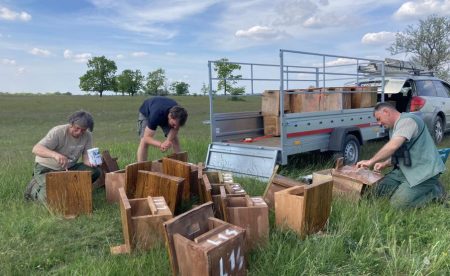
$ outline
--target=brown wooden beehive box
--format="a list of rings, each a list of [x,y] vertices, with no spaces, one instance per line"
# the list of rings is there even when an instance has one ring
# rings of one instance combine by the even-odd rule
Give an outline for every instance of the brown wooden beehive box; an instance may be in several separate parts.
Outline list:
[[[61,171],[57,172],[50,172],[46,174],[46,187],[47,205],[50,210],[60,213],[66,218],[73,218],[81,214],[92,214],[92,191],[91,172],[85,171]]]
[[[280,114],[280,94],[278,90],[265,90],[262,94],[262,100],[261,111],[263,116],[279,116]],[[289,112],[290,108],[290,99],[289,94],[285,93],[284,98],[284,110],[285,112]]]
[[[317,182],[310,185],[295,186],[275,193],[275,217],[277,226],[283,229],[288,228],[296,232],[302,237],[316,232],[322,230],[326,223],[330,214],[331,208],[333,182],[332,177],[328,177],[328,179],[323,178],[322,181]]]
[[[269,235],[269,228],[268,207],[262,197],[251,197],[247,195],[239,197],[231,197],[226,194],[224,187],[221,187],[221,207],[224,218],[225,221],[243,228],[246,229],[246,248],[250,250],[267,244]]]
[[[171,264],[174,275],[246,275],[245,248],[245,230],[240,227],[224,222],[213,217],[212,203],[206,203],[176,217],[164,223],[168,250]]]
[[[110,248],[112,254],[130,253],[136,248],[143,250],[147,250],[164,240],[164,229],[162,223],[172,218],[172,214],[164,198],[165,197],[150,197],[134,199],[128,199],[124,189],[120,187],[119,191],[120,199],[120,206],[124,244]]]
[[[269,208],[273,209],[275,205],[274,204],[274,193],[291,187],[307,185],[305,183],[274,173],[271,177],[270,179],[263,195],[263,198],[269,207]]]
[[[145,198],[149,196],[160,196],[164,197],[172,213],[175,214],[175,212],[181,203],[182,197],[182,189],[185,179],[178,177],[168,175],[157,172],[139,171],[138,176],[136,191],[134,198]]]

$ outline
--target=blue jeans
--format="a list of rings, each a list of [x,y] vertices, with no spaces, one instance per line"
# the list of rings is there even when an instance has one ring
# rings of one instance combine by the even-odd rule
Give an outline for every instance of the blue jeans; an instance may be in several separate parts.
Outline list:
[[[420,207],[432,201],[441,197],[443,192],[438,181],[440,174],[437,175],[413,187],[410,187],[409,183],[400,169],[394,169],[388,173],[378,185],[374,187],[373,195],[376,197],[385,197],[389,198],[390,202],[393,207],[401,209],[410,208],[415,208]]]

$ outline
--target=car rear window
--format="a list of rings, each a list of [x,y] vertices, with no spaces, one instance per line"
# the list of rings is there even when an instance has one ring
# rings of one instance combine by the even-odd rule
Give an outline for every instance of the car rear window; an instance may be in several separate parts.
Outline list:
[[[449,91],[447,87],[440,81],[435,80],[434,82],[436,89],[438,98],[439,97],[443,97],[448,98]]]
[[[435,87],[432,80],[419,80],[417,81],[416,82],[416,86],[418,93],[419,96],[437,96]]]

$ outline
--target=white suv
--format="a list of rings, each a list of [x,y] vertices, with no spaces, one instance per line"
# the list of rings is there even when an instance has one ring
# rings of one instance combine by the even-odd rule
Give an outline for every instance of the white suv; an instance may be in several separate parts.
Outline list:
[[[426,76],[422,75],[398,74],[396,75],[389,75],[385,76],[385,101],[391,103],[401,112],[411,112],[421,117],[426,124],[436,144],[440,143],[444,137],[444,132],[450,130],[450,85],[446,82],[431,75]],[[380,77],[369,77],[356,83],[360,86],[381,86],[381,81]],[[378,95],[378,101],[381,101],[381,92]]]

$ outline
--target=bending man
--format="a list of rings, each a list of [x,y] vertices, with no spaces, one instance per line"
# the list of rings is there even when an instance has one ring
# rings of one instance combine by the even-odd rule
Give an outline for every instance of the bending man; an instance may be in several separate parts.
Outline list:
[[[419,207],[435,199],[440,200],[446,195],[442,185],[438,180],[441,173],[445,170],[445,166],[438,152],[433,140],[422,119],[411,113],[400,113],[391,105],[387,103],[378,103],[374,109],[374,116],[380,124],[389,129],[390,140],[371,159],[358,162],[357,167],[373,168],[377,171],[389,166],[394,166],[394,169],[386,175],[384,179],[375,187],[373,192],[376,197],[388,197],[392,206],[399,208]]]
[[[32,152],[36,155],[33,179],[28,186],[25,192],[25,199],[46,201],[46,173],[55,171],[74,170],[91,171],[92,183],[101,175],[100,170],[89,162],[87,150],[92,148],[92,136],[91,132],[94,126],[94,122],[90,113],[83,111],[77,111],[70,116],[67,124],[57,126],[51,129],[43,139],[42,139],[33,147]],[[82,156],[82,162],[78,163],[77,162]]]
[[[138,125],[138,132],[141,137],[137,152],[137,160],[138,162],[147,160],[148,150],[148,144],[160,149],[163,152],[172,147],[174,152],[176,153],[180,151],[180,146],[178,138],[178,132],[180,127],[184,126],[188,116],[187,112],[183,107],[178,106],[177,102],[169,98],[158,96],[147,99],[144,101],[139,110]],[[162,129],[166,138],[164,141],[160,141],[154,138],[158,125]]]

